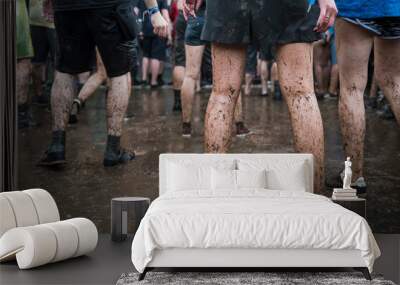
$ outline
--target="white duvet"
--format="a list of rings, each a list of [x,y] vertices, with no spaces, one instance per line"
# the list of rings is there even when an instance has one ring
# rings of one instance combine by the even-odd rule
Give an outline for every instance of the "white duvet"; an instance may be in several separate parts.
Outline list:
[[[209,193],[193,191],[174,192],[165,194],[155,200],[141,222],[132,244],[132,261],[136,269],[141,273],[152,258],[155,249],[176,248],[247,248],[332,249],[359,249],[367,267],[372,271],[374,260],[381,254],[367,222],[360,216],[332,202],[326,197],[305,192],[291,191],[279,191],[250,189],[231,192]]]

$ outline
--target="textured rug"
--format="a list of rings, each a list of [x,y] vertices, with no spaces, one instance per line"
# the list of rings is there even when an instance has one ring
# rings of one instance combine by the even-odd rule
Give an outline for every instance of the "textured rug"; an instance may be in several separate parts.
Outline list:
[[[355,272],[321,272],[317,273],[307,272],[281,272],[277,273],[271,272],[192,272],[148,272],[144,280],[138,282],[138,273],[133,273],[123,274],[115,285],[139,285],[153,284],[162,285],[166,284],[173,285],[199,284],[226,285],[245,285],[249,284],[284,285],[296,285],[301,284],[314,285],[357,285],[361,284],[376,285],[396,285],[392,281],[384,280],[382,276],[373,275],[373,281],[366,280],[361,273]]]

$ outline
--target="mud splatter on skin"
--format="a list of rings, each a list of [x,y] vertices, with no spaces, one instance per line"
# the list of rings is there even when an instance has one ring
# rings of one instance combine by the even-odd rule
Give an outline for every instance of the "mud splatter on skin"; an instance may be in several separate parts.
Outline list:
[[[192,117],[192,112],[194,96],[195,92],[196,82],[199,78],[201,69],[202,58],[205,46],[191,46],[185,45],[186,59],[186,66],[184,78],[182,85],[181,91],[182,113],[182,118],[183,122],[190,122]]]
[[[244,74],[245,56],[246,48],[242,46],[223,45],[219,44],[212,44],[213,76],[213,89],[207,107],[205,121],[205,151],[213,153],[223,153],[227,151],[231,143],[232,127],[236,102],[239,95],[242,79]]]
[[[71,106],[74,96],[76,93],[73,75],[63,73],[56,71],[55,73],[55,77],[51,92],[51,103],[53,123],[53,131],[60,130],[65,130],[68,120]]]
[[[29,80],[31,72],[31,63],[30,59],[20,59],[22,60],[18,60],[17,64],[16,77],[16,89],[17,99],[18,105],[28,103],[29,85]]]
[[[97,49],[96,48],[96,53],[97,69],[96,73],[92,74],[86,82],[82,88],[79,94],[79,99],[83,102],[87,100],[107,78],[107,76],[105,68],[103,62],[99,53]]]
[[[131,79],[130,72],[126,74],[121,76],[110,78],[110,88],[108,92],[106,110],[107,108],[107,123],[108,135],[121,136],[122,132],[122,128],[124,116],[129,102],[129,97],[131,93]]]
[[[306,153],[310,153],[314,154],[315,164],[314,193],[321,193],[324,179],[324,138],[322,120],[317,101],[314,93],[312,55],[312,44],[288,44],[278,48],[277,59],[278,71],[282,92],[287,104],[292,125],[295,148],[297,152]]]
[[[361,29],[356,26],[339,19],[336,24],[336,30],[337,34],[336,39],[340,81],[339,113],[339,117],[345,155],[352,157],[353,181],[363,175],[364,143],[366,129],[364,104],[363,95],[367,82],[368,62],[373,42],[371,35],[367,32]]]

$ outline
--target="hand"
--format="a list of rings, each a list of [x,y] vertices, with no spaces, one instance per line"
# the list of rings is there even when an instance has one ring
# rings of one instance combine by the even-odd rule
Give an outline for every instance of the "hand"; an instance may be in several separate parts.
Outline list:
[[[151,16],[151,22],[154,29],[154,33],[159,36],[164,38],[167,37],[168,33],[168,25],[167,21],[163,18],[160,12],[157,12]]]
[[[314,27],[314,31],[319,32],[324,32],[330,27],[334,24],[335,19],[338,12],[334,0],[318,0],[320,8],[320,15],[315,28]]]
[[[184,0],[183,3],[183,14],[186,21],[190,15],[194,17],[196,17],[195,12],[195,10],[197,6],[197,0]]]

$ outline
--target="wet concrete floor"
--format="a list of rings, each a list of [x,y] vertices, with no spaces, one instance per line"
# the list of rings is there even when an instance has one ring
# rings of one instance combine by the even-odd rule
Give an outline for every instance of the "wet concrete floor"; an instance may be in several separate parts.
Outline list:
[[[86,217],[94,221],[100,232],[110,232],[110,201],[112,197],[127,196],[144,196],[153,199],[158,196],[158,157],[160,153],[170,152],[181,153],[203,153],[203,124],[205,108],[210,91],[206,90],[197,94],[195,100],[193,125],[194,133],[191,138],[182,138],[181,133],[181,120],[180,113],[172,113],[173,93],[171,89],[150,90],[146,89],[135,89],[131,98],[124,129],[123,142],[124,146],[134,149],[137,154],[137,159],[128,164],[105,169],[102,165],[106,136],[105,105],[105,91],[101,88],[88,102],[80,115],[78,124],[69,126],[67,133],[67,164],[63,169],[53,170],[35,166],[47,147],[51,134],[51,113],[40,107],[33,107],[35,118],[41,125],[31,129],[20,131],[19,142],[19,189],[43,188],[52,193],[58,205],[63,219],[80,216]],[[367,128],[365,158],[365,176],[368,184],[367,205],[368,220],[375,233],[400,233],[400,129],[395,122],[382,120],[371,110],[367,110]],[[269,98],[259,97],[260,90],[254,89],[252,96],[244,97],[245,122],[253,133],[244,138],[234,138],[230,153],[277,153],[294,152],[290,124],[286,106],[283,101],[277,102]],[[324,123],[325,132],[327,185],[334,185],[343,166],[344,157],[340,137],[336,99],[326,99],[319,102]],[[330,195],[331,188],[327,187],[326,195]]]

